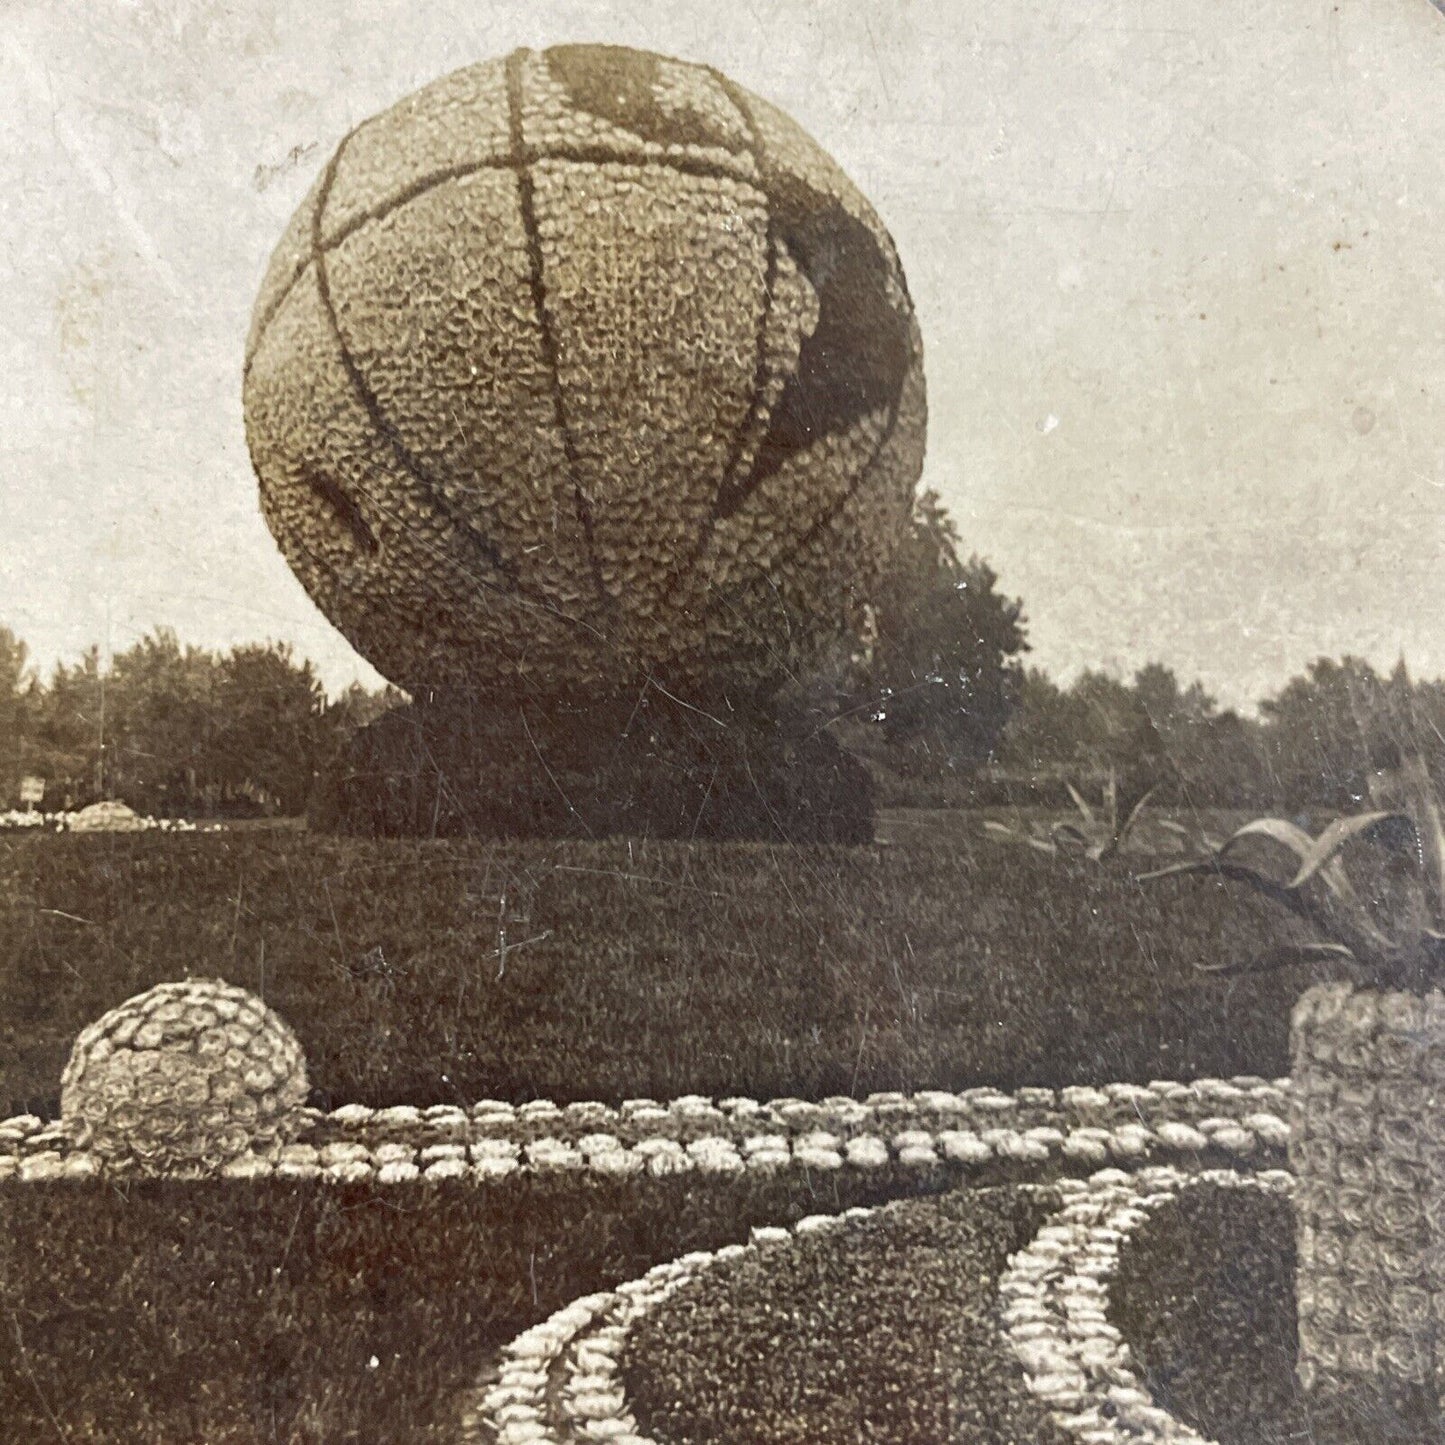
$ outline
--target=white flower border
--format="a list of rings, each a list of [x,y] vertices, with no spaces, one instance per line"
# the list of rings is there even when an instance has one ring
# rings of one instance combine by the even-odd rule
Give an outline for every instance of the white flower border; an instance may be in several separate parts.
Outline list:
[[[326,1114],[305,1110],[296,1141],[268,1152],[245,1154],[222,1168],[222,1176],[238,1180],[270,1178],[401,1184],[419,1179],[488,1182],[522,1175],[579,1172],[612,1177],[693,1172],[717,1176],[801,1170],[953,1167],[967,1174],[1002,1166],[1041,1172],[1050,1164],[1092,1168],[1113,1164],[1135,1167],[1163,1161],[1258,1163],[1280,1153],[1288,1143],[1289,1081],[1246,1077],[1066,1088],[872,1094],[865,1099],[712,1100],[689,1094],[665,1104],[638,1098],[615,1108],[599,1103],[556,1104],[542,1099],[517,1106],[488,1099],[466,1109],[457,1106],[369,1108],[350,1104]],[[92,1178],[115,1171],[100,1158],[73,1148],[65,1125],[28,1115],[0,1121],[0,1180],[44,1181]]]
[[[1129,1348],[1107,1318],[1111,1282],[1117,1273],[1122,1246],[1154,1210],[1178,1198],[1183,1189],[1201,1182],[1224,1187],[1292,1194],[1294,1176],[1274,1169],[1247,1176],[1229,1171],[1182,1172],[1171,1168],[1145,1168],[1131,1175],[1111,1168],[1083,1180],[1062,1179],[1052,1186],[1064,1196],[1064,1206],[1049,1218],[1029,1245],[1013,1257],[999,1280],[999,1299],[1005,1333],[1032,1392],[1047,1406],[1054,1423],[1084,1445],[1213,1445],[1205,1437],[1155,1404],[1130,1366]]]
[[[838,1215],[808,1216],[789,1229],[754,1227],[748,1245],[734,1244],[715,1251],[688,1253],[610,1291],[581,1298],[519,1336],[503,1350],[496,1380],[476,1391],[466,1401],[457,1445],[588,1445],[605,1440],[615,1445],[658,1445],[642,1433],[626,1399],[618,1362],[629,1334],[641,1320],[677,1290],[711,1268],[728,1265],[748,1255],[787,1249],[797,1236],[846,1228],[860,1220],[898,1209],[907,1201],[895,1201],[873,1208],[852,1208]]]
[[[1065,1202],[999,1277],[1004,1330],[1031,1390],[1081,1445],[1212,1445],[1154,1404],[1129,1368],[1127,1347],[1107,1320],[1108,1285],[1128,1234],[1193,1180],[1288,1192],[1294,1176],[1275,1168],[1288,1144],[1289,1081],[1244,1077],[1069,1088],[873,1094],[863,1100],[723,1099],[628,1100],[621,1105],[481,1102],[469,1109],[345,1106],[328,1114],[306,1110],[298,1142],[231,1162],[221,1173],[228,1180],[307,1179],[338,1183],[492,1182],[530,1175],[581,1173],[602,1177],[771,1174],[784,1170],[871,1170],[899,1166],[927,1172],[950,1166],[964,1178],[1007,1165],[1009,1184],[1047,1179]],[[612,1291],[577,1300],[505,1347],[496,1381],[472,1393],[463,1417],[461,1445],[651,1445],[628,1408],[617,1367],[623,1344],[638,1320],[698,1273],[753,1252],[787,1247],[796,1235],[836,1229],[911,1200],[801,1219],[792,1229],[755,1228],[748,1244],[683,1255]],[[0,1122],[0,1182],[93,1179],[112,1171],[103,1160],[72,1147],[65,1125],[20,1115]],[[1097,1169],[1089,1178],[1054,1177],[1049,1166]],[[1220,1160],[1256,1173],[1207,1167]]]
[[[1000,1278],[999,1299],[1005,1337],[1023,1371],[1026,1385],[1039,1398],[1056,1424],[1083,1445],[1213,1445],[1206,1438],[1155,1404],[1130,1367],[1128,1346],[1107,1319],[1110,1282],[1117,1272],[1121,1247],[1152,1212],[1197,1183],[1290,1194],[1294,1176],[1276,1169],[1247,1175],[1228,1170],[1187,1171],[1147,1166],[1133,1174],[1107,1168],[1085,1180],[1065,1179],[1051,1185],[1065,1200],[1025,1249],[1012,1257]],[[457,1445],[658,1445],[642,1433],[629,1406],[620,1374],[620,1358],[631,1330],[670,1295],[712,1268],[729,1265],[751,1254],[786,1249],[800,1236],[839,1229],[917,1201],[895,1201],[881,1206],[801,1219],[792,1229],[754,1228],[749,1243],[683,1255],[616,1289],[580,1298],[505,1346],[495,1378],[466,1399]]]

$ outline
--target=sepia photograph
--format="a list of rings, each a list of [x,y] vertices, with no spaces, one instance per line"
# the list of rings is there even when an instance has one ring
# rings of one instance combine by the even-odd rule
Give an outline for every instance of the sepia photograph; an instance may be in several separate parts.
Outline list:
[[[1440,1445],[1445,1416],[1445,0],[1081,0],[652,0],[0,0],[0,276],[0,1445]]]

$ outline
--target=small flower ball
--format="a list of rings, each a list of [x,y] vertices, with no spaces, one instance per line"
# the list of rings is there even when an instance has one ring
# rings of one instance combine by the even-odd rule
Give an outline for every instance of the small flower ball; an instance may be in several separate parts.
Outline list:
[[[619,46],[566,45],[481,63],[442,78],[359,125],[340,142],[280,241],[256,303],[244,370],[244,418],[264,516],[289,564],[322,611],[385,676],[420,697],[430,691],[555,696],[664,678],[688,687],[766,683],[830,637],[869,595],[906,528],[925,449],[926,407],[921,333],[894,242],[873,207],[832,158],[787,115],[711,68]]]
[[[308,1090],[305,1056],[292,1030],[263,1000],[218,978],[162,983],[118,1005],[79,1033],[61,1079],[61,1112],[77,1145],[114,1163],[131,1165],[147,1172],[212,1171],[251,1149],[280,1143],[295,1134]]]

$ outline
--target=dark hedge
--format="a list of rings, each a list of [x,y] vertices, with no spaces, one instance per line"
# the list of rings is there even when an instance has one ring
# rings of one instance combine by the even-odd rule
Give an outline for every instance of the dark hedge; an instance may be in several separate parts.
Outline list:
[[[1197,975],[1195,962],[1246,962],[1289,934],[1268,906],[1206,879],[1137,885],[1126,869],[1067,865],[1025,849],[947,836],[872,848],[618,842],[509,844],[343,840],[285,831],[182,836],[56,836],[0,838],[0,1112],[54,1113],[61,1069],[77,1031],[111,1006],[160,980],[211,974],[263,993],[300,1035],[319,1104],[468,1103],[480,1097],[582,1099],[683,1094],[819,1097],[875,1090],[1074,1083],[1286,1071],[1287,1012],[1304,979],[1297,968],[1234,981]]]
[[[708,1272],[676,1293],[640,1324],[623,1358],[623,1374],[642,1433],[675,1445],[726,1440],[731,1445],[926,1445],[1066,1445],[1067,1438],[1031,1397],[997,1325],[996,1279],[1009,1254],[1025,1246],[1058,1199],[1044,1190],[970,1190],[889,1212],[840,1232],[805,1236],[785,1250],[769,1251]]]
[[[807,1214],[879,1202],[920,1184],[887,1171],[883,1176],[785,1177],[707,1185],[681,1178],[591,1182],[572,1176],[497,1185],[330,1186],[278,1181],[249,1185],[155,1182],[125,1186],[0,1184],[0,1325],[0,1440],[63,1440],[85,1445],[335,1445],[419,1445],[447,1438],[462,1393],[475,1383],[501,1344],[582,1294],[612,1286],[680,1253],[745,1241],[753,1224],[788,1224]]]
[[[1130,1346],[1135,1365],[1156,1401],[1220,1445],[1420,1445],[1442,1439],[1442,1420],[1433,1402],[1422,1394],[1388,1391],[1305,1397],[1294,1373],[1296,1351],[1294,1218],[1286,1199],[1199,1184],[1154,1213],[1122,1252],[1112,1317]]]
[[[873,788],[868,771],[827,732],[783,711],[759,706],[718,717],[655,693],[614,698],[592,698],[583,712],[539,707],[500,709],[483,701],[416,703],[391,710],[358,732],[319,782],[308,814],[316,831],[368,837],[585,839],[613,837],[871,844],[874,836]]]

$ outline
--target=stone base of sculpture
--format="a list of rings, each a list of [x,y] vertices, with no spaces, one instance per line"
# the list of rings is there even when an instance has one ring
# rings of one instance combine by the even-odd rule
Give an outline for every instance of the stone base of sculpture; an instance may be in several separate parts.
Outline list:
[[[319,779],[309,814],[313,830],[374,837],[634,837],[855,844],[873,841],[874,794],[868,771],[827,733],[775,710],[729,711],[724,701],[702,711],[652,692],[640,702],[636,696],[551,705],[442,700],[399,707],[356,733],[343,757]]]

